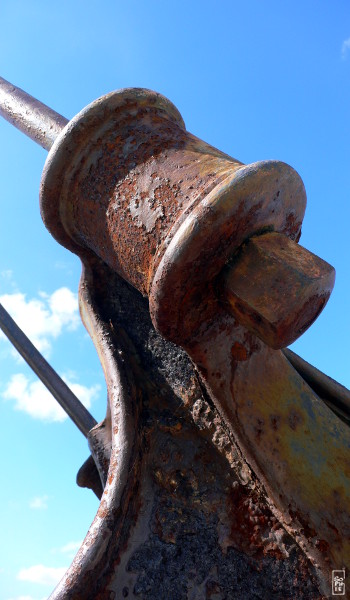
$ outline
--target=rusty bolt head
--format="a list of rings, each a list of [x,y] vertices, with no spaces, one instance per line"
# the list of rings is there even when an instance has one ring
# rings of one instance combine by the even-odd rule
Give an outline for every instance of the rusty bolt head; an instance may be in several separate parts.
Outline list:
[[[269,233],[251,238],[237,251],[236,255],[225,270],[220,296],[227,299],[231,313],[245,326],[271,347],[276,349],[283,348],[295,341],[314,321],[320,313],[328,300],[334,285],[335,271],[329,264],[285,236],[275,233]]]

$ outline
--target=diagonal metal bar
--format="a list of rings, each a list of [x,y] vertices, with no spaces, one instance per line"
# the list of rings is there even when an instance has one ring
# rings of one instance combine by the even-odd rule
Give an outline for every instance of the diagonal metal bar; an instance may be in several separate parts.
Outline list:
[[[86,438],[91,429],[98,423],[96,421],[85,407],[40,353],[11,317],[4,307],[0,304],[0,327],[4,333],[12,343],[27,363],[29,365],[83,434]]]
[[[299,374],[301,375],[306,382],[327,405],[330,409],[342,419],[346,423],[350,426],[350,391],[342,385],[322,372],[289,349],[285,348],[283,352],[286,357]]]
[[[68,122],[68,120],[50,108],[19,88],[0,77],[0,115],[33,140],[47,150],[49,150],[59,134]]]

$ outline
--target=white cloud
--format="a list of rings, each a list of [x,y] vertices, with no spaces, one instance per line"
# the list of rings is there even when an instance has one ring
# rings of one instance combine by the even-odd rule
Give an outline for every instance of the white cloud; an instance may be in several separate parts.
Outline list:
[[[49,498],[47,495],[42,495],[44,496],[39,496],[35,497],[30,501],[29,506],[32,509],[43,510],[47,509],[48,505],[47,502]]]
[[[73,330],[79,326],[80,322],[77,295],[67,288],[63,287],[56,290],[50,295],[43,292],[39,292],[39,298],[35,298],[27,300],[26,295],[22,293],[5,294],[0,296],[0,302],[10,314],[24,332],[38,349],[40,351],[48,355],[51,349],[52,340],[57,338],[61,334],[64,329]],[[6,337],[0,333],[0,339]]]
[[[57,568],[53,567],[47,567],[41,564],[30,567],[26,569],[21,569],[17,575],[17,579],[22,581],[26,581],[46,585],[50,585],[54,586],[59,582],[65,573],[68,567]]]
[[[61,261],[56,261],[54,264],[54,268],[61,271],[66,271],[64,272],[68,275],[72,275],[74,271],[73,272],[72,264],[69,262],[63,261],[59,260]]]
[[[64,545],[58,548],[53,548],[51,551],[52,554],[56,554],[58,553],[63,554],[68,557],[66,558],[72,559],[75,555],[81,546],[83,541],[79,540],[80,541],[71,541]]]
[[[69,542],[60,548],[60,552],[65,553],[69,553],[77,551],[80,547],[82,543],[81,539],[80,541],[73,541]]]
[[[8,600],[37,600],[31,596],[27,595],[20,595],[15,598],[7,599]],[[44,600],[45,600],[45,598],[41,599]]]
[[[9,281],[13,279],[13,271],[9,269],[5,270],[2,270],[0,273],[1,278],[2,278],[5,280]]]
[[[8,600],[37,600],[31,596],[27,595],[20,595],[15,598],[7,599]],[[44,600],[45,600],[45,598],[41,599]]]
[[[0,271],[0,288],[4,287],[8,290],[11,289],[13,293],[18,289],[13,276],[13,271],[9,269],[5,270]]]
[[[346,58],[350,49],[350,38],[349,38],[345,40],[342,45],[342,52],[341,50],[342,58],[344,59]]]
[[[40,381],[31,382],[24,374],[19,373],[12,376],[2,395],[4,399],[13,401],[15,409],[25,412],[34,418],[48,422],[63,422],[68,416],[50,393]],[[97,396],[101,387],[97,385],[89,387],[76,383],[72,383],[64,378],[65,381],[73,392],[88,409],[91,407],[91,403]]]

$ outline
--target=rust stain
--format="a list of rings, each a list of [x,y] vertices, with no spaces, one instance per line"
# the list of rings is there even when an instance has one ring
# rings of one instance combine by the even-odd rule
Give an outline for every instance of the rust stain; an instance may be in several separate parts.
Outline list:
[[[231,350],[231,354],[234,360],[240,361],[244,361],[248,359],[248,354],[246,349],[243,345],[238,342],[236,342],[232,345]]]
[[[290,411],[287,418],[288,418],[288,423],[291,429],[294,431],[304,422],[304,417],[301,411],[298,411],[296,407],[292,407]]]
[[[231,491],[227,498],[231,523],[231,543],[239,550],[249,555],[257,557],[270,556],[280,559],[286,558],[286,552],[283,545],[283,539],[286,534],[277,519],[259,499],[240,486],[236,485]]]

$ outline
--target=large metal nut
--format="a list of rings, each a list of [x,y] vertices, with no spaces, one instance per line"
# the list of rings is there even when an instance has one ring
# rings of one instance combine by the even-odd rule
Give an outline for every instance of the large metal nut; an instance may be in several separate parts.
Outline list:
[[[328,300],[334,285],[335,271],[329,264],[283,235],[272,232],[251,238],[239,248],[235,256],[226,267],[223,276],[220,296],[228,301],[230,311],[238,321],[261,339],[269,346],[276,349],[284,348],[296,340],[315,320],[322,310]]]

